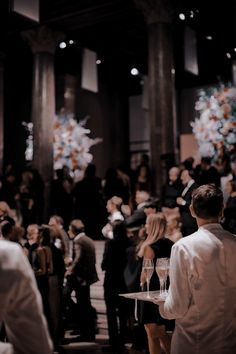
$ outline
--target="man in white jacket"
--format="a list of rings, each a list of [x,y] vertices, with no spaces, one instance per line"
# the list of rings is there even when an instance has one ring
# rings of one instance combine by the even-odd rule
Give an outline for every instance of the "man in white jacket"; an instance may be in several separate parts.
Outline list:
[[[42,308],[42,300],[38,291],[34,275],[29,263],[20,246],[15,243],[4,240],[0,240],[0,325],[4,322],[8,339],[12,346],[15,354],[51,354],[53,351],[52,343],[48,331]],[[4,349],[0,345],[0,351]]]
[[[172,249],[170,264],[170,286],[168,295],[165,301],[159,303],[161,315],[165,318],[176,319],[176,326],[172,337],[171,354],[236,354],[236,236],[224,230],[219,223],[223,208],[223,196],[221,190],[209,183],[198,188],[193,192],[192,201],[190,208],[192,215],[197,219],[198,231],[176,242]]]

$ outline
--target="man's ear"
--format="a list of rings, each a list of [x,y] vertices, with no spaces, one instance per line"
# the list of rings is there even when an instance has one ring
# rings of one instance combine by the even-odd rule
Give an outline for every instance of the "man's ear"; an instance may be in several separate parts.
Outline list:
[[[224,206],[223,206],[219,215],[219,217],[221,220],[224,216]]]
[[[191,203],[189,207],[190,211],[190,212],[193,218],[196,218],[197,217],[192,205]]]

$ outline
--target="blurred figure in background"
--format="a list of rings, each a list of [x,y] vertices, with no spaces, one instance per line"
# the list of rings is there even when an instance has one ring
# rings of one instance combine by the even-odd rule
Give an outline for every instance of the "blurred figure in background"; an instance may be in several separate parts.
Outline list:
[[[74,199],[75,203],[74,210],[74,216],[82,221],[84,225],[86,234],[93,239],[101,239],[101,230],[104,214],[104,208],[102,195],[102,191],[101,180],[96,174],[96,166],[93,164],[89,164],[85,171],[84,178],[80,181],[76,183],[73,192]]]
[[[151,171],[149,163],[149,156],[146,154],[142,154],[141,159],[141,161],[138,167],[137,166],[136,174],[135,191],[146,191],[150,193],[151,191],[152,182],[151,179]]]
[[[181,218],[181,231],[183,236],[187,236],[196,231],[197,229],[197,225],[196,221],[192,216],[190,212],[189,207],[191,203],[191,199],[193,190],[197,188],[197,184],[193,178],[194,174],[192,170],[190,171],[186,169],[181,172],[181,179],[182,183],[185,188],[182,192],[181,196],[176,199],[180,212]]]
[[[162,191],[161,206],[163,207],[172,209],[178,206],[176,201],[177,197],[181,196],[184,187],[183,186],[180,179],[180,169],[177,167],[171,167],[168,173],[168,179],[167,183],[163,186]]]
[[[236,180],[232,180],[232,181],[227,182],[226,187],[227,192],[229,195],[225,205],[224,211],[223,228],[235,234],[236,234]]]
[[[27,260],[20,247],[20,246],[8,241],[1,240],[0,245],[0,301],[1,305],[0,316],[0,323],[4,322],[6,329],[7,337],[9,341],[13,346],[14,350],[14,354],[53,354],[53,349],[43,312],[41,299],[36,284],[32,270]]]
[[[161,354],[161,344],[166,352],[164,353],[170,354],[170,339],[166,331],[168,329],[173,329],[174,321],[167,321],[161,317],[158,307],[151,303],[146,301],[141,301],[141,315],[140,322],[144,324],[148,339],[149,353],[152,354]],[[142,244],[138,253],[138,256],[142,259],[148,259],[152,260],[155,268],[157,258],[170,257],[171,250],[173,242],[166,238],[165,239],[166,229],[166,219],[163,213],[157,212],[159,213],[151,214],[147,217],[146,225],[147,233],[147,238]],[[154,270],[154,272],[150,281],[150,290],[160,290],[160,285],[158,276]],[[147,291],[145,273],[142,272],[140,276],[140,285],[143,291]]]
[[[48,226],[49,225],[54,231],[54,238],[55,246],[59,249],[60,249],[64,257],[65,258],[69,257],[69,252],[70,244],[69,246],[70,241],[68,235],[64,229],[64,222],[62,218],[58,215],[52,215],[49,220]]]
[[[90,285],[98,281],[98,277],[96,267],[96,261],[95,246],[93,240],[86,235],[84,231],[84,226],[81,220],[75,219],[71,221],[69,228],[69,233],[74,240],[74,248],[75,256],[71,264],[67,269],[66,273],[67,281],[71,283],[71,288],[75,289],[77,304],[77,315],[80,325],[80,341],[94,341],[96,332],[96,317],[94,313],[94,310],[91,304],[90,293]]]
[[[106,306],[108,326],[109,342],[111,351],[119,352],[124,351],[125,347],[124,346],[127,335],[127,323],[128,315],[126,299],[119,296],[119,294],[127,292],[124,277],[124,271],[126,263],[126,250],[129,244],[129,241],[126,234],[126,229],[123,221],[117,219],[111,222],[111,230],[113,237],[106,240],[104,252],[101,267],[104,272],[105,270],[104,283],[104,297]]]

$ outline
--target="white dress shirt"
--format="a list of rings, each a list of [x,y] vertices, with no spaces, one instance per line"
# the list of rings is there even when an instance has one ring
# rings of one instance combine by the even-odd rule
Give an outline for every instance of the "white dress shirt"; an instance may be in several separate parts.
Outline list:
[[[14,346],[14,354],[51,354],[53,350],[52,345],[43,311],[41,297],[37,287],[34,274],[29,263],[20,246],[15,243],[4,240],[0,240],[0,322],[4,322],[9,342]]]
[[[116,211],[112,213],[111,214],[108,218],[109,219],[109,223],[105,225],[102,229],[102,233],[105,238],[112,239],[114,238],[112,227],[110,223],[113,223],[115,221],[124,221],[124,218],[120,211]]]
[[[176,319],[176,325],[172,340],[171,349],[171,354],[232,354],[236,353],[236,237],[222,228],[220,224],[208,224],[199,228],[197,232],[176,242],[172,248],[170,264],[170,286],[168,296],[165,302],[160,304],[160,312],[163,317],[170,319]]]
[[[181,196],[184,197],[187,192],[189,189],[195,182],[192,178],[187,184],[182,192]]]

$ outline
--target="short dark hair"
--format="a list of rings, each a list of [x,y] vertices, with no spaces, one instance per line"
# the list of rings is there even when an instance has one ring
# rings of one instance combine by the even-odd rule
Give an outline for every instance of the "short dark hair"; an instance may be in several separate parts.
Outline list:
[[[220,214],[223,207],[223,194],[222,192],[216,185],[212,184],[207,184],[199,187],[193,191],[192,196],[192,205],[195,213],[197,217],[204,219],[208,219],[214,217],[218,217]]]
[[[2,222],[1,223],[1,232],[3,237],[5,238],[9,238],[9,237],[13,231],[13,226],[9,221],[5,220]]]

